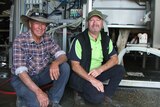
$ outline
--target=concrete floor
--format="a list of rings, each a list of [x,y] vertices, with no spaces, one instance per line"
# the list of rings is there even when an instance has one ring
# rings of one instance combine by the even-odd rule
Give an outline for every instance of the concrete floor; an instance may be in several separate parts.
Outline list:
[[[114,98],[113,96],[113,100],[117,102],[120,106],[117,107],[159,107],[160,103],[160,89],[141,88],[139,88],[123,87],[119,87],[116,92]],[[89,104],[87,103],[83,106],[76,105],[74,102],[73,97],[73,90],[68,87],[66,87],[65,93],[61,101],[61,105],[64,107],[116,107],[114,106],[107,106],[102,104],[96,105]],[[0,107],[16,107],[16,95],[9,95],[0,93]],[[12,87],[8,84],[4,86],[6,87],[1,87],[1,90],[9,91],[13,91]],[[1,81],[2,83],[2,80]]]
[[[123,87],[119,87],[115,94],[115,96],[113,98],[114,102],[115,100],[120,106],[117,107],[159,107],[160,103],[159,100],[160,102],[160,90],[158,89],[154,89],[138,88],[131,88]],[[81,106],[75,105],[73,98],[73,95],[72,94],[67,92],[62,100],[62,103],[63,107],[116,107],[114,106],[109,105],[107,106],[102,104],[96,105],[86,104],[85,106]]]
[[[145,88],[127,87],[122,87],[122,86],[118,88],[113,98],[114,101],[120,105],[119,107],[160,107],[160,89],[150,88]],[[158,71],[158,73],[154,74],[150,71],[153,70],[154,70],[154,66],[155,62],[154,59],[149,60],[146,64],[146,69],[143,69],[142,71],[142,59],[138,57],[137,58],[133,57],[131,58],[133,59],[128,58],[124,58],[125,60],[124,62],[127,73],[129,71],[133,71],[135,72],[140,71],[144,73],[145,74],[145,78],[141,78],[141,79],[156,80],[160,81],[160,69],[156,70]],[[10,85],[10,83],[6,83],[4,84],[2,83],[9,79],[10,76],[9,75],[7,79],[0,78],[0,107],[16,107],[16,95],[9,95],[1,93],[1,90],[9,91],[13,91],[13,89]],[[84,106],[79,106],[74,103],[73,96],[73,90],[71,89],[67,86],[65,92],[65,93],[61,101],[61,105],[64,107],[115,107],[113,106],[109,106],[101,104],[97,105],[94,105],[86,103]],[[4,71],[10,72],[4,69],[4,70],[0,68],[0,74],[3,70]],[[130,79],[138,79],[133,77]],[[149,74],[147,73],[149,70]],[[132,63],[133,61],[134,63],[134,64]]]

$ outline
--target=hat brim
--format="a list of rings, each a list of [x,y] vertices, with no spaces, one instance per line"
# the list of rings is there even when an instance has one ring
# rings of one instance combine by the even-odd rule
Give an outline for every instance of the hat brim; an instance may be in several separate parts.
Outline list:
[[[48,23],[47,24],[52,22],[52,21],[42,17],[29,17],[25,15],[21,15],[21,21],[23,24],[28,26],[28,24],[29,20],[33,20],[44,23]]]
[[[99,17],[103,20],[105,20],[108,16],[104,14],[102,14],[102,16],[98,14],[95,14],[91,15],[91,16],[87,18],[87,21],[94,16],[98,16]]]

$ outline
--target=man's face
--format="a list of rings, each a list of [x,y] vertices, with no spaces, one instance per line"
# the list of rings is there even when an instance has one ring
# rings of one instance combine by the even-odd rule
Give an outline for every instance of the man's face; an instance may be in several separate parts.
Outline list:
[[[29,26],[31,30],[33,36],[40,37],[45,33],[46,29],[46,23],[36,21],[32,20],[30,21],[29,22]]]
[[[99,32],[102,28],[103,26],[103,21],[100,17],[96,16],[94,16],[90,18],[88,22],[88,27],[90,31],[90,32],[95,33]]]

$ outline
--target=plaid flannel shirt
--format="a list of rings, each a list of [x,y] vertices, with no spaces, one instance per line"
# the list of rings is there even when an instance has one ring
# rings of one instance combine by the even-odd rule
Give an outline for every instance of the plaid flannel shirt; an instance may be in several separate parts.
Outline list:
[[[24,71],[28,72],[29,75],[35,75],[39,73],[41,71],[52,61],[59,56],[63,54],[65,54],[65,52],[61,50],[60,46],[54,42],[50,35],[45,34],[43,35],[40,43],[36,43],[33,39],[30,31],[27,32],[25,32],[16,37],[13,44],[13,65],[11,70],[12,74],[18,75],[19,72]]]

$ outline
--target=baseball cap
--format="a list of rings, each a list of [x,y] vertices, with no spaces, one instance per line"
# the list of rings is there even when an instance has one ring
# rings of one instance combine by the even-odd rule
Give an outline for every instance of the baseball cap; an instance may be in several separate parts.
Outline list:
[[[87,22],[91,17],[96,16],[97,16],[104,20],[104,14],[103,16],[102,12],[99,11],[95,9],[95,10],[92,11],[88,13]]]

